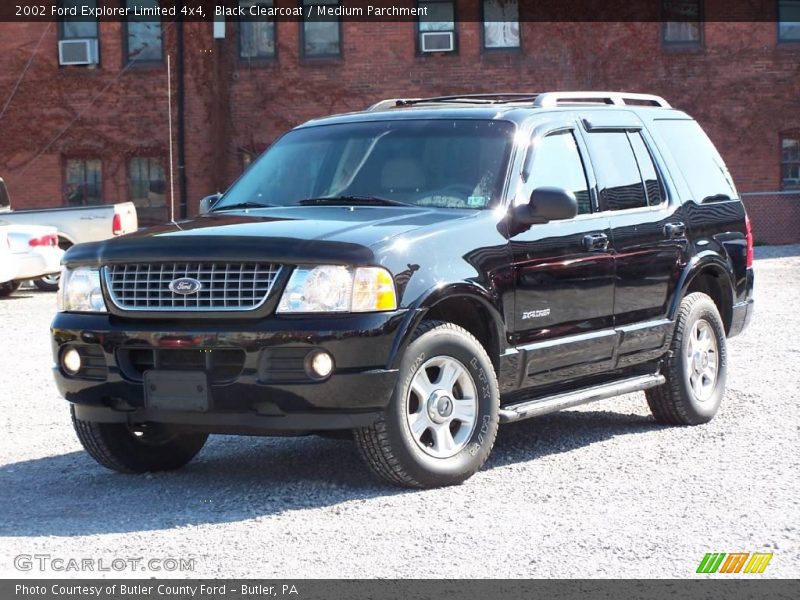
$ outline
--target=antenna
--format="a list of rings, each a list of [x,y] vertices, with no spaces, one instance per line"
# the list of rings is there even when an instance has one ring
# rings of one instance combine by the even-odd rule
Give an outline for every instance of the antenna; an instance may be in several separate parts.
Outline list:
[[[170,188],[170,221],[174,223],[175,221],[174,175],[173,144],[173,121],[172,114],[171,57],[170,53],[167,56],[167,73],[168,79],[167,83],[168,91],[168,117],[169,139],[169,166]]]

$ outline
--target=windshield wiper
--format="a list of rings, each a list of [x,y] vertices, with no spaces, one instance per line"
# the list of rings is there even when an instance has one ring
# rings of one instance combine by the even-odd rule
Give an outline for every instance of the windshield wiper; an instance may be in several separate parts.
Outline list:
[[[306,206],[311,205],[343,205],[386,206],[417,206],[410,203],[374,196],[341,195],[326,197],[308,198],[298,201],[298,204]]]
[[[213,208],[211,212],[216,212],[226,210],[242,209],[251,208],[257,208],[274,207],[277,205],[256,202],[250,201],[241,202],[222,206]]]

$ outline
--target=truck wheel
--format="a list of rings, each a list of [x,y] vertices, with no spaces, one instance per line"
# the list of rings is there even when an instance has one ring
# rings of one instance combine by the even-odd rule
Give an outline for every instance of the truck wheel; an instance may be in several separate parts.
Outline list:
[[[489,456],[495,440],[498,425],[499,393],[495,372],[486,351],[470,333],[454,324],[437,321],[426,321],[416,331],[401,361],[398,380],[388,406],[371,426],[354,430],[354,437],[361,456],[375,474],[386,481],[399,486],[425,488],[459,484],[479,470]]]
[[[693,293],[686,296],[681,303],[669,354],[665,362],[663,372],[667,383],[646,391],[647,400],[654,417],[658,423],[680,425],[695,425],[709,422],[718,411],[724,393],[727,370],[726,341],[724,327],[716,306],[708,295],[701,293]]]
[[[84,421],[76,417],[74,407],[71,407],[72,422],[78,438],[86,451],[102,466],[123,473],[141,473],[151,471],[164,471],[177,469],[188,463],[202,448],[209,436],[204,433],[177,433],[170,426],[161,424],[145,424],[133,427],[123,423],[103,423]]]
[[[34,280],[34,284],[39,290],[49,292],[53,292],[58,291],[59,287],[60,274],[54,274],[45,276],[39,279]]]
[[[0,283],[0,298],[9,296],[19,289],[21,285],[22,281],[11,281],[9,282]]]

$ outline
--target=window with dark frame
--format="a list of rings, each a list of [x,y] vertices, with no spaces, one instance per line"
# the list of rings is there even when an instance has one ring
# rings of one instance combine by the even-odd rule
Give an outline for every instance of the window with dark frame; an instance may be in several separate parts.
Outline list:
[[[800,189],[800,134],[790,136],[786,135],[781,137],[781,174],[782,189]]]
[[[130,159],[128,164],[129,182],[128,197],[139,209],[158,208],[166,209],[167,199],[167,188],[164,162],[163,158],[149,157],[135,157]]]
[[[683,46],[694,47],[703,45],[703,0],[662,0],[661,42],[664,46]]]
[[[125,23],[125,58],[127,63],[135,62],[140,63],[160,63],[163,59],[163,32],[160,18],[154,21],[152,16],[131,16]],[[126,0],[126,7],[130,9],[132,15],[136,7],[144,9],[151,9],[159,6],[158,0]]]
[[[800,42],[800,0],[778,0],[778,39],[782,42]]]
[[[520,29],[518,0],[482,0],[483,44],[484,49],[516,49],[520,47]]]
[[[646,207],[648,203],[645,187],[628,134],[624,131],[606,131],[588,134],[587,140],[591,153],[593,165],[598,177],[598,185],[600,193],[600,210],[615,211]]]
[[[98,23],[96,19],[91,20],[86,17],[75,17],[65,16],[60,19],[59,36],[59,40],[88,39],[98,39]],[[97,4],[96,0],[62,0],[59,4],[61,8],[66,9],[77,8],[79,15],[82,5],[95,10]]]
[[[337,57],[341,55],[341,23],[339,17],[325,14],[320,14],[320,10],[334,9],[340,5],[340,0],[301,0],[305,11],[301,25],[301,44],[302,56],[307,58],[324,57]],[[308,12],[310,6],[310,15]]]
[[[628,135],[639,169],[641,177],[644,183],[647,200],[649,206],[659,206],[666,198],[664,188],[651,154],[640,132],[632,131]]]
[[[457,51],[457,39],[455,13],[455,4],[453,0],[418,0],[417,5],[420,9],[426,9],[426,16],[420,16],[418,20],[418,48],[421,53],[448,53]]]
[[[240,19],[238,32],[239,42],[239,58],[245,60],[273,59],[276,55],[275,22],[273,18],[246,16]],[[249,10],[251,6],[273,7],[273,0],[240,0],[240,5],[245,11],[245,15],[249,15]]]
[[[82,206],[102,204],[102,167],[100,159],[67,159],[64,166],[65,170],[64,179],[65,183],[64,202],[66,206]]]

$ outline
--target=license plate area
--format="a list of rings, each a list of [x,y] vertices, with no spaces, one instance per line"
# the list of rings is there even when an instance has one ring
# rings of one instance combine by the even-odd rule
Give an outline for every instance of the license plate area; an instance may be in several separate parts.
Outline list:
[[[190,371],[149,370],[144,372],[145,406],[154,409],[174,411],[203,412],[208,411],[210,407],[210,393],[207,374],[204,372]]]

